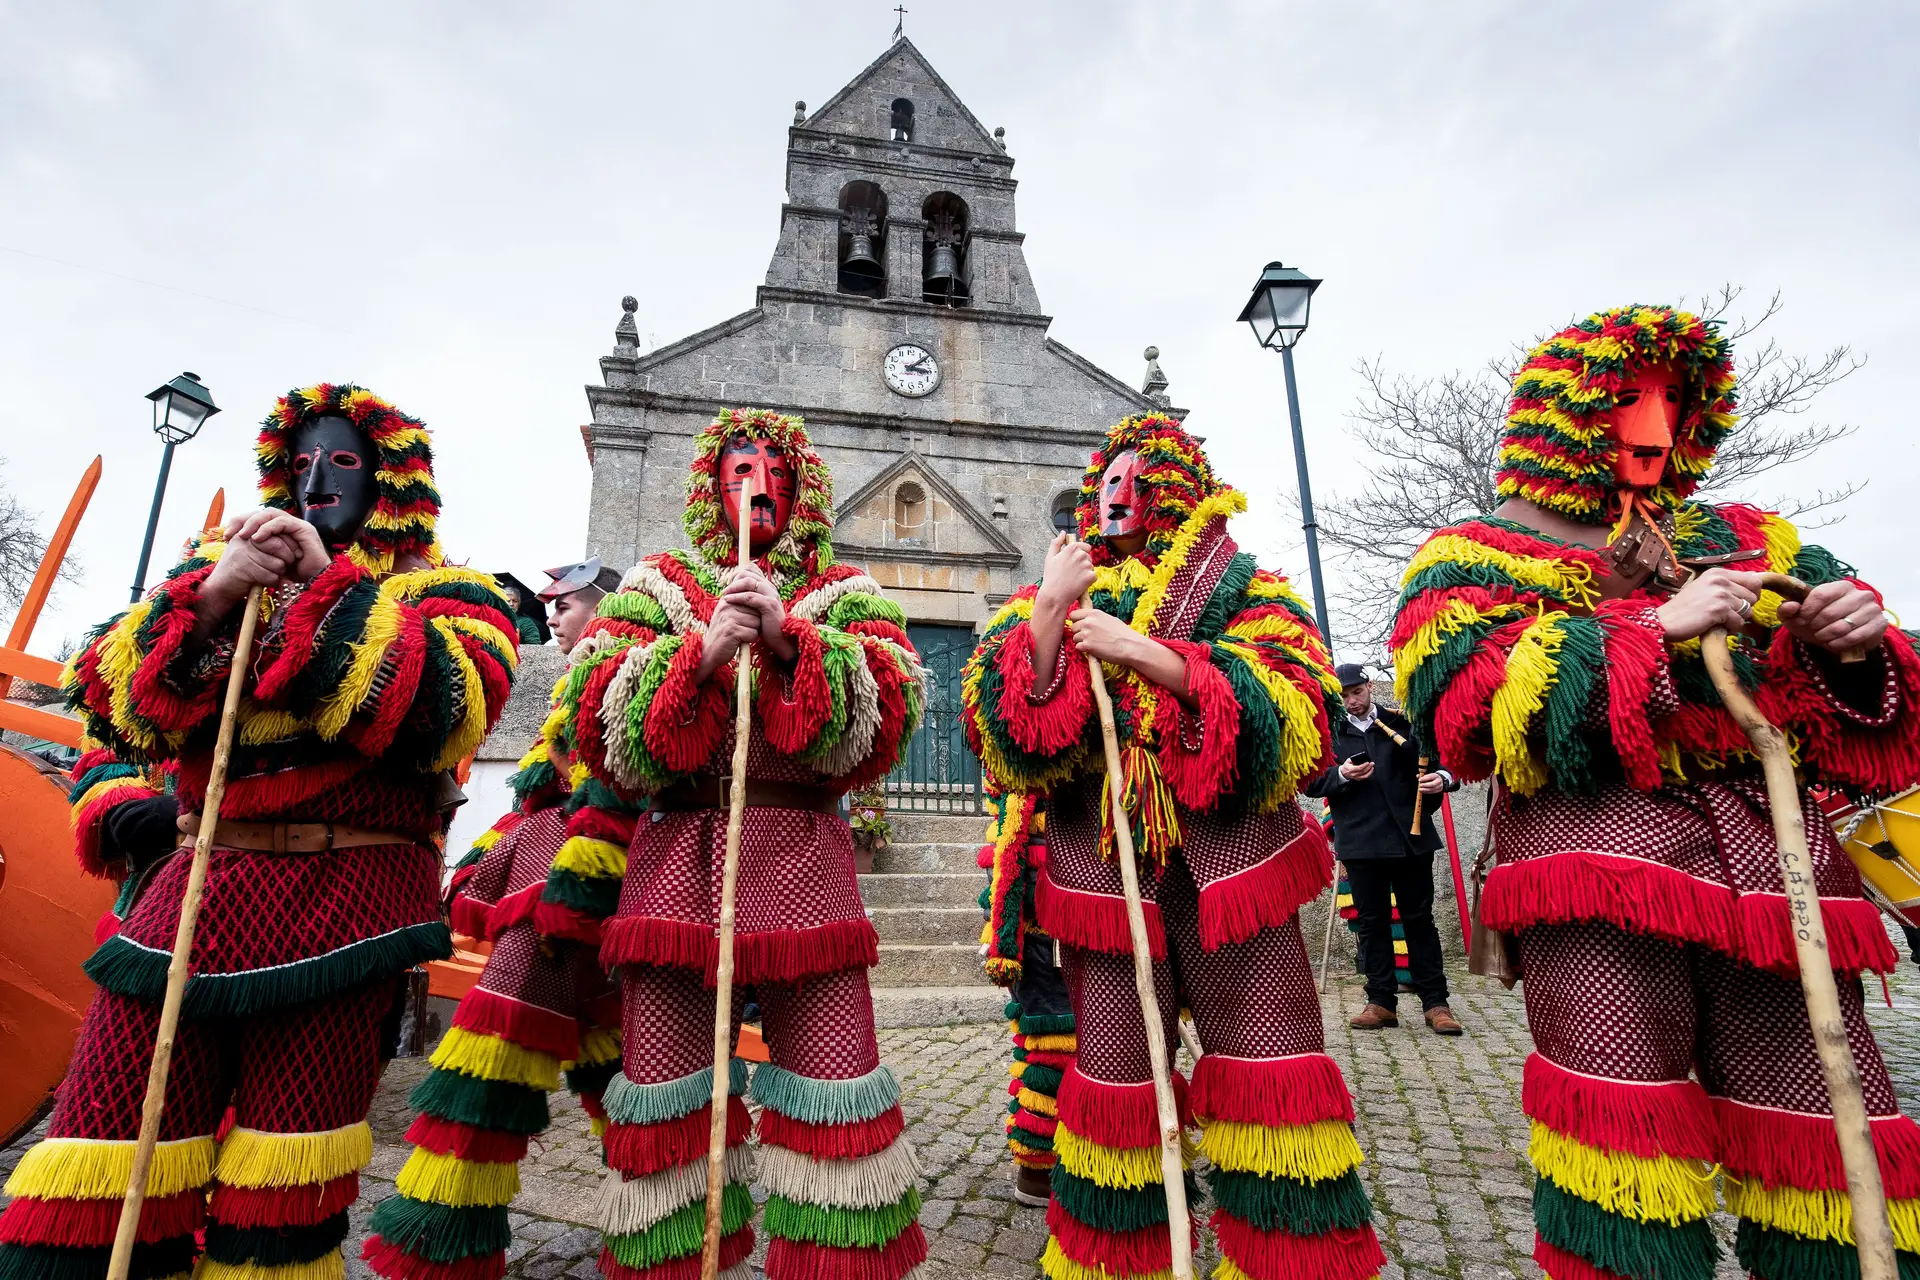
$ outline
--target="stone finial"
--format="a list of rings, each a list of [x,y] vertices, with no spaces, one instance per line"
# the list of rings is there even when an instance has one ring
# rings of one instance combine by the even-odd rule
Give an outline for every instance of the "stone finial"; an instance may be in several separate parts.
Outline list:
[[[1005,131],[1004,127],[996,127],[993,131],[993,136],[995,144],[1003,153],[1006,150]]]
[[[797,100],[794,105],[793,125],[798,125],[803,124],[806,117],[806,103],[802,100]]]
[[[623,296],[621,304],[623,313],[616,327],[615,347],[613,353],[615,357],[633,358],[639,354],[639,338],[634,317],[638,304],[634,295]]]
[[[1157,346],[1148,346],[1143,353],[1147,364],[1146,376],[1141,391],[1148,399],[1161,408],[1168,408],[1172,404],[1167,393],[1169,381],[1158,363],[1160,353]]]

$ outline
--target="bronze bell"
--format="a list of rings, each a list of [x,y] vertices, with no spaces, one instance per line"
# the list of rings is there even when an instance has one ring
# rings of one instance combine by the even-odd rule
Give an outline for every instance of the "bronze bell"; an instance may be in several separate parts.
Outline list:
[[[925,279],[925,290],[931,293],[952,294],[958,282],[959,269],[956,250],[950,242],[940,241],[933,246],[931,259]]]
[[[849,249],[846,257],[840,265],[841,288],[845,291],[880,295],[885,275],[884,268],[875,256],[871,233],[864,229],[856,228],[849,231]]]

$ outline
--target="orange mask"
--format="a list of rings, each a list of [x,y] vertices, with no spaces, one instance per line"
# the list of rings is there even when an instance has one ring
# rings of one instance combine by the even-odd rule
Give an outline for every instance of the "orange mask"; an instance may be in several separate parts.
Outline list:
[[[752,476],[752,490],[749,539],[751,548],[757,555],[773,545],[787,528],[794,502],[796,479],[794,468],[779,448],[769,438],[736,436],[724,449],[719,460],[720,497],[724,516],[736,534],[740,526],[740,497],[744,478]]]
[[[1621,388],[1612,417],[1611,433],[1617,445],[1614,461],[1615,479],[1625,487],[1645,490],[1658,484],[1665,470],[1680,420],[1682,391],[1681,377],[1672,365],[1663,363],[1642,369]]]

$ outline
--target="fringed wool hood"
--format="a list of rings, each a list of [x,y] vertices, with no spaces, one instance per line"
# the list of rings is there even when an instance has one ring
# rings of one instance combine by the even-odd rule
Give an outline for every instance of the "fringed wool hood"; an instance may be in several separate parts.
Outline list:
[[[262,425],[255,448],[262,505],[279,510],[294,510],[291,439],[298,428],[327,415],[346,417],[365,435],[375,455],[376,502],[347,553],[358,567],[378,577],[393,573],[396,561],[415,555],[432,568],[443,564],[435,529],[441,501],[434,480],[429,433],[424,424],[372,392],[350,383],[322,383],[290,391],[279,399]]]
[[[1618,487],[1613,468],[1617,445],[1609,431],[1621,387],[1648,365],[1670,361],[1687,381],[1675,442],[1660,483],[1647,495],[1656,505],[1670,510],[1703,483],[1718,447],[1735,425],[1736,383],[1730,346],[1718,323],[1666,306],[1631,305],[1593,314],[1534,347],[1514,377],[1513,393],[1496,470],[1497,492],[1503,497],[1521,497],[1582,523],[1601,524],[1610,519],[1610,496]]]
[[[779,585],[803,583],[834,564],[830,534],[834,520],[831,476],[826,466],[813,449],[802,418],[764,409],[724,409],[694,441],[694,456],[686,483],[687,501],[683,519],[688,538],[701,557],[716,567],[733,566],[736,558],[735,534],[727,526],[720,498],[718,469],[721,454],[733,436],[766,437],[778,446],[795,468],[797,484],[787,529],[762,558]]]
[[[1114,558],[1101,533],[1100,497],[1104,475],[1112,459],[1129,450],[1137,451],[1143,469],[1136,483],[1146,489],[1146,544],[1137,559],[1152,568],[1174,543],[1176,536],[1209,498],[1232,492],[1231,487],[1217,480],[1201,445],[1174,419],[1158,413],[1127,418],[1109,429],[1104,444],[1093,454],[1083,478],[1076,514],[1079,537],[1090,545],[1095,565],[1111,564]],[[1244,501],[1231,509],[1244,509]]]

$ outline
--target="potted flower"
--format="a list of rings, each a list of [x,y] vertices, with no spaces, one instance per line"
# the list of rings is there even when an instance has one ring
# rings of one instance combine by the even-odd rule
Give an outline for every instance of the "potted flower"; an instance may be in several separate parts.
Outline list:
[[[883,785],[877,784],[849,796],[850,820],[855,850],[856,871],[860,874],[872,873],[876,853],[887,846],[893,832],[886,815],[886,800]]]

